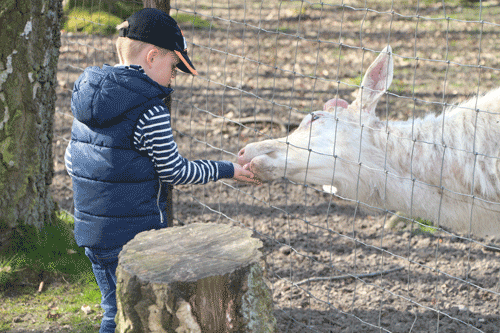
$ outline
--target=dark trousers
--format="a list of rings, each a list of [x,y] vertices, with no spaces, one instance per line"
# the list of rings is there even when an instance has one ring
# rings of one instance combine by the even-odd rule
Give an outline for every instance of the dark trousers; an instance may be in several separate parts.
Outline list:
[[[118,264],[118,255],[122,248],[110,250],[99,250],[85,247],[85,253],[90,260],[91,261],[94,274],[101,293],[101,306],[105,312],[102,321],[99,333],[114,333],[116,328],[115,317],[117,313],[116,296],[116,271]]]

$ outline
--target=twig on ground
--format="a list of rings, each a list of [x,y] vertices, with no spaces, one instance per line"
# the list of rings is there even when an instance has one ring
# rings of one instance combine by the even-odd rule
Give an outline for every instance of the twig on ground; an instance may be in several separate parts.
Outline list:
[[[485,250],[495,252],[500,252],[500,245],[494,244],[495,243],[490,243],[492,244],[484,245]]]
[[[398,267],[391,269],[372,273],[368,273],[356,275],[350,275],[350,274],[338,276],[324,277],[314,277],[302,280],[296,283],[293,284],[295,285],[299,285],[304,284],[310,282],[316,281],[335,280],[339,280],[351,278],[364,278],[373,277],[384,274],[388,274],[393,272],[398,271],[403,269],[403,267]]]
[[[236,125],[240,124],[259,123],[269,123],[274,124],[279,126],[282,131],[287,131],[285,130],[289,127],[296,127],[300,124],[296,123],[292,123],[284,122],[279,120],[274,117],[264,116],[249,116],[251,117],[246,117],[238,119],[231,119],[226,123],[231,124],[231,123]],[[215,121],[222,122],[223,118],[219,118]]]
[[[43,291],[44,285],[44,281],[41,281],[38,288],[38,293],[41,293]]]

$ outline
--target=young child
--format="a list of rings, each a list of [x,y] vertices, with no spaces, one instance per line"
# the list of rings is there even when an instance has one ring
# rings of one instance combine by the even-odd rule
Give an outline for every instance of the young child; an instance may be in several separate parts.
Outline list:
[[[253,174],[233,162],[201,160],[188,161],[179,154],[172,134],[170,113],[163,101],[172,91],[169,86],[177,68],[187,73],[198,75],[186,52],[186,43],[181,30],[174,19],[161,10],[146,8],[134,14],[119,26],[120,34],[116,43],[120,65],[87,68],[74,84],[71,106],[74,117],[70,142],[67,148],[65,157],[66,167],[73,180],[75,213],[75,237],[78,245],[85,248],[102,295],[101,307],[105,310],[99,333],[114,332],[116,325],[114,319],[117,311],[115,292],[118,255],[124,244],[143,231],[167,227],[166,210],[167,184],[203,184],[223,178],[229,178],[254,183]]]

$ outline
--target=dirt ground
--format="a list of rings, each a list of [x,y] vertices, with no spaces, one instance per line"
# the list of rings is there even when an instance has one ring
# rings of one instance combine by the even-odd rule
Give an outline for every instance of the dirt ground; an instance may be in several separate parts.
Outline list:
[[[189,54],[200,74],[195,78],[180,73],[176,79],[172,111],[176,141],[183,156],[189,159],[211,159],[236,161],[236,153],[249,142],[284,136],[298,124],[305,113],[322,108],[325,101],[336,96],[352,101],[360,76],[384,46],[390,42],[395,55],[395,71],[391,94],[380,102],[377,111],[381,118],[404,120],[443,110],[443,103],[454,103],[497,86],[500,78],[500,45],[498,41],[499,3],[486,0],[482,13],[452,4],[408,5],[408,1],[369,1],[366,11],[364,1],[343,1],[344,5],[304,6],[299,3],[244,1],[214,3],[183,1],[181,12],[195,13],[213,24],[211,29],[193,29],[190,24],[181,25],[189,43]],[[175,225],[199,222],[221,222],[252,228],[264,244],[279,330],[285,332],[500,332],[500,252],[485,248],[483,244],[500,243],[500,238],[473,239],[439,230],[433,233],[414,232],[419,228],[414,224],[392,229],[383,228],[391,214],[385,214],[382,209],[368,212],[363,204],[335,197],[314,187],[282,180],[258,186],[241,185],[229,180],[201,186],[176,186],[174,193]],[[62,208],[72,212],[71,182],[64,169],[64,153],[71,130],[70,89],[83,68],[104,63],[114,64],[113,38],[64,33],[58,76],[59,81],[54,143],[55,176],[52,190]]]

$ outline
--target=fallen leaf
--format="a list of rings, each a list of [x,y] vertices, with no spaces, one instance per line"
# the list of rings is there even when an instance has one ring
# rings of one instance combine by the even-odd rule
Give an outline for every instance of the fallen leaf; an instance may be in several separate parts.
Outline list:
[[[0,269],[0,273],[4,272],[8,273],[12,270],[11,266],[6,266],[1,268]]]
[[[38,292],[39,293],[41,293],[43,290],[44,285],[44,281],[41,281],[39,285]]]
[[[47,315],[47,319],[50,319],[55,320],[61,317],[61,314],[57,313],[52,313],[49,311]]]
[[[77,252],[75,250],[71,249],[67,249],[67,253],[71,255],[72,254],[76,254]]]
[[[94,312],[89,305],[82,305],[81,310],[87,315],[88,315]]]

